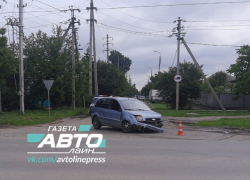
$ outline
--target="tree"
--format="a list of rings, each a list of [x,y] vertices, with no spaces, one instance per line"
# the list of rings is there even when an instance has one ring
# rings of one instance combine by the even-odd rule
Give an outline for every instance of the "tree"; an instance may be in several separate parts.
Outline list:
[[[244,45],[239,49],[237,49],[238,58],[237,59],[235,64],[231,64],[228,70],[226,71],[232,74],[236,77],[234,88],[234,92],[239,95],[241,94],[244,95],[250,94],[250,46],[248,45]]]
[[[71,36],[66,37],[64,43],[63,43],[61,38],[62,32],[61,28],[59,27],[53,30],[54,34],[55,35],[49,36],[41,31],[24,38],[25,47],[24,49],[25,59],[27,66],[25,74],[26,94],[26,104],[29,108],[33,108],[39,101],[43,103],[47,98],[46,89],[43,83],[43,80],[46,79],[54,80],[54,82],[50,92],[52,107],[54,109],[60,106],[70,106],[72,98],[72,78],[71,45]],[[85,92],[86,85],[88,68],[86,68],[87,62],[87,58],[83,58],[76,61],[76,101],[77,105],[80,105],[82,101],[83,95]]]
[[[138,90],[134,87],[136,86],[134,85],[131,86],[127,81],[123,73],[117,69],[114,65],[107,63],[103,61],[98,61],[97,64],[98,74],[99,94],[106,95],[111,96],[109,95],[118,96],[133,96],[136,94],[138,94]]]
[[[117,68],[117,70],[119,66],[119,69],[119,70],[125,73],[129,71],[130,69],[130,65],[131,67],[132,61],[127,57],[126,57],[123,55],[118,51],[114,51],[116,50],[110,52],[110,54],[109,59],[113,65],[115,65]],[[118,64],[119,61],[119,65]]]
[[[231,92],[232,86],[233,85],[229,82],[228,81],[228,77],[231,77],[226,72],[220,71],[211,75],[208,79],[211,85],[215,91],[215,92],[224,93]],[[209,89],[207,84],[203,81],[202,86],[202,92],[209,93],[210,93],[210,89]]]
[[[0,36],[1,34],[0,41],[0,112],[2,112],[2,99],[1,97],[2,93],[2,89],[3,89],[6,83],[6,78],[7,80],[8,76],[16,72],[17,70],[18,60],[12,57],[10,48],[7,45],[7,37],[4,36],[4,35],[6,31],[4,28],[1,28],[0,31]]]
[[[148,82],[141,90],[141,95],[148,96],[149,96],[150,89],[154,89],[154,84],[152,82]]]
[[[179,93],[179,107],[182,109],[186,108],[186,107],[191,101],[199,98],[201,94],[201,85],[202,77],[200,73],[198,71],[193,63],[185,62],[184,63],[180,63],[180,76],[181,74],[183,80],[178,84],[180,84]],[[176,67],[172,67],[174,68],[169,68],[169,71],[161,74],[159,74],[159,77],[156,83],[156,87],[160,92],[160,96],[164,98],[166,101],[166,103],[170,104],[172,108],[174,108],[176,103],[176,83],[173,79],[176,74]]]

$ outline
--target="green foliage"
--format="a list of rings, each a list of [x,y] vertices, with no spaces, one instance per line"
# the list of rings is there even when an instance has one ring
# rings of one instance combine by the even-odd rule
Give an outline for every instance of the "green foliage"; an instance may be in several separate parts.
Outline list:
[[[58,107],[71,106],[72,96],[72,75],[73,71],[72,67],[71,42],[71,36],[66,36],[63,42],[61,37],[63,33],[61,27],[56,27],[52,29],[53,35],[49,36],[40,30],[37,33],[24,37],[24,61],[25,109],[38,109],[38,104],[42,104],[47,98],[47,90],[42,80],[54,80],[52,87],[50,90],[50,97],[52,104],[52,108],[55,109]],[[102,62],[98,62],[98,73],[99,94],[115,95],[120,96],[133,96],[139,93],[134,84],[128,83],[125,77],[125,72],[129,71],[132,61],[118,52],[111,53],[111,61],[115,64],[114,55],[115,54],[120,56],[120,70],[117,69],[117,65]],[[18,51],[17,44],[12,43],[13,51],[7,48],[7,37],[2,36],[0,40],[0,89],[3,94],[3,103],[9,102],[4,108],[4,110],[8,110],[17,109],[19,106],[19,99],[16,92],[19,90],[19,79],[18,75],[13,76],[13,73],[17,72],[18,62],[14,63],[15,58],[11,58],[11,54],[16,55]],[[76,106],[83,106],[85,100],[85,105],[87,106],[91,103],[93,96],[88,95],[89,93],[89,76],[89,54],[88,50],[82,58],[79,54],[76,54],[75,78],[76,94]],[[0,29],[0,34],[5,33],[5,29]]]
[[[99,94],[106,95],[111,96],[109,95],[118,96],[133,96],[139,93],[135,86],[136,85],[130,85],[127,81],[123,72],[117,70],[116,66],[113,65],[102,61],[98,61],[97,65],[98,73]]]
[[[141,90],[141,95],[148,96],[149,96],[150,89],[154,89],[154,83],[150,82],[148,82]]]
[[[235,93],[239,95],[240,94],[241,94],[245,95],[250,94],[250,47],[249,45],[245,45],[238,49],[237,51],[238,57],[235,64],[231,64],[228,70],[227,70],[229,73],[234,74],[236,78],[236,82],[234,88]]]
[[[0,35],[2,35],[2,36],[6,33],[6,29],[4,28],[0,28]]]
[[[195,124],[191,125],[194,126],[211,127],[225,127],[242,128],[246,128],[250,129],[250,118],[223,118],[223,119],[215,121],[205,121],[199,122]]]
[[[16,72],[17,70],[18,60],[14,59],[11,55],[11,51],[7,46],[7,37],[4,36],[0,37],[0,89],[2,84],[3,85],[5,82],[5,78],[10,75]],[[2,27],[2,29],[0,29],[1,33],[5,33],[5,31]]]
[[[226,72],[220,71],[215,73],[208,78],[209,82],[213,88],[215,92],[221,93],[225,93],[232,92],[233,85],[229,82],[227,77],[229,76]],[[203,80],[202,87],[202,92],[206,93],[210,93],[210,89],[209,89],[207,84]]]
[[[179,107],[182,109],[186,108],[187,106],[191,101],[199,98],[201,94],[201,75],[198,71],[193,63],[187,62],[183,62],[185,63],[180,63],[180,76],[181,74],[183,80],[179,83]],[[160,90],[160,94],[166,101],[166,103],[170,104],[172,108],[174,108],[176,103],[176,84],[174,80],[173,81],[175,74],[176,76],[176,67],[169,69],[169,72],[165,72],[161,74],[158,74],[158,79],[156,83],[156,89]]]
[[[179,107],[182,109],[187,108],[189,103],[193,100],[197,99],[200,97],[201,93],[201,81],[202,83],[201,75],[198,71],[193,63],[185,62],[184,63],[180,63],[180,76],[181,74],[183,80],[179,83]],[[160,72],[151,77],[151,82],[146,85],[142,88],[142,94],[146,95],[147,94],[148,95],[150,89],[156,89],[160,92],[160,96],[164,99],[167,104],[174,108],[176,103],[176,82],[174,81],[174,77],[176,74],[176,67],[172,67],[171,69],[170,67],[168,72]]]
[[[1,93],[3,90],[3,105],[6,106],[4,105],[11,102],[7,101],[6,102],[7,98],[5,96],[6,89],[8,89],[6,86],[7,79],[12,75],[17,72],[18,64],[18,60],[12,57],[10,48],[7,45],[7,39],[4,35],[6,31],[4,28],[2,28],[0,30],[0,34],[2,35],[0,38],[0,97],[2,93]],[[0,113],[2,110],[2,102],[0,102]]]
[[[132,62],[129,58],[123,55],[118,51],[114,51],[116,50],[110,52],[109,61],[111,61],[111,63],[117,67],[118,70],[118,61],[119,63],[119,70],[125,73],[129,71],[130,69],[130,65],[131,67]]]
[[[47,34],[39,30],[36,35],[32,34],[28,37],[25,37],[24,41],[26,45],[25,48],[24,53],[26,57],[27,69],[25,73],[26,97],[25,101],[28,108],[34,108],[38,101],[44,102],[47,98],[47,91],[43,82],[43,80],[55,80],[50,91],[50,95],[52,103],[52,108],[56,109],[55,108],[63,106],[70,106],[72,99],[72,75],[71,44],[69,39],[66,39],[64,44],[58,34],[59,33],[60,35],[60,30],[54,32],[58,35],[48,37]],[[88,61],[85,57],[81,59],[76,61],[76,67],[75,71],[76,81],[76,106],[83,106],[83,97],[86,92],[86,88],[88,68]]]

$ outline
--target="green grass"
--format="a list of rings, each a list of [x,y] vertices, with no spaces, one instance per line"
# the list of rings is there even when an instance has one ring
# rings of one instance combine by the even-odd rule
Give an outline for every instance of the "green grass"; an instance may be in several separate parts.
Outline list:
[[[245,110],[229,111],[208,110],[177,110],[179,111],[173,110],[167,109],[167,108],[166,104],[159,104],[153,103],[149,105],[152,107],[153,107],[154,110],[159,113],[163,116],[180,117],[190,117],[190,116],[194,117],[211,116],[235,116],[246,115],[250,115],[250,111]],[[195,115],[193,114],[189,115],[186,113],[195,113],[199,115]]]
[[[209,127],[227,127],[242,128],[246,128],[250,129],[250,118],[223,118],[223,119],[215,121],[204,121],[194,124],[192,124],[192,126],[196,126]]]
[[[23,113],[23,115],[18,112],[20,111],[16,111],[6,112],[0,113],[0,125],[18,125],[16,126],[23,125],[27,125],[42,124],[52,122],[58,119],[60,119],[76,115],[83,114],[87,114],[87,109],[81,108],[76,108],[76,110],[65,108],[60,108],[62,109],[51,110],[50,115],[49,117],[48,110],[26,110],[24,115]]]

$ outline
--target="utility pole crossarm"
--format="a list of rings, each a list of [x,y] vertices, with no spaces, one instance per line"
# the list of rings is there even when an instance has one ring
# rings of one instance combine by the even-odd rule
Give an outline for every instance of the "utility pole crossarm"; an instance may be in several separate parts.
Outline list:
[[[203,72],[201,68],[195,58],[191,51],[187,45],[183,37],[182,40],[182,41],[185,47],[193,60],[196,66],[196,67],[201,74],[203,78],[209,87],[209,88],[216,99],[218,103],[223,111],[227,111],[226,110],[218,97],[211,85],[206,77]]]

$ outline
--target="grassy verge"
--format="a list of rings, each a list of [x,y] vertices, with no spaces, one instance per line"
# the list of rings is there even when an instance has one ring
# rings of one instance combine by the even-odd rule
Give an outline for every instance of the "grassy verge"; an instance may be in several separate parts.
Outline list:
[[[194,126],[211,127],[227,127],[242,128],[246,128],[250,129],[250,118],[223,118],[223,119],[216,121],[204,121],[191,125]]]
[[[235,116],[246,115],[250,115],[250,111],[243,110],[231,111],[226,111],[208,110],[179,110],[179,111],[167,109],[167,108],[166,104],[159,104],[153,103],[149,105],[154,108],[155,111],[159,113],[163,116],[180,117],[188,117],[192,116],[193,117],[210,116]]]
[[[48,111],[46,110],[26,110],[24,115],[22,115],[17,111],[6,112],[0,113],[0,125],[27,125],[42,124],[52,122],[58,119],[66,118],[67,117],[81,114],[85,114],[87,113],[87,109],[81,108],[76,108],[76,110],[63,108],[62,109],[52,110],[50,116],[48,115]]]

